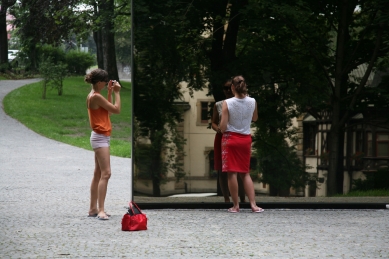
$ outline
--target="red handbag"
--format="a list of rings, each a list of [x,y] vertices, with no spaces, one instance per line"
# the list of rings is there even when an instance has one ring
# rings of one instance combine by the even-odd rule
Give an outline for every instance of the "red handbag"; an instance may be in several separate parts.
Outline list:
[[[142,213],[140,209],[137,205],[136,203],[131,201],[129,204],[128,212],[123,216],[122,221],[122,231],[132,231],[147,230],[147,219],[146,215]]]

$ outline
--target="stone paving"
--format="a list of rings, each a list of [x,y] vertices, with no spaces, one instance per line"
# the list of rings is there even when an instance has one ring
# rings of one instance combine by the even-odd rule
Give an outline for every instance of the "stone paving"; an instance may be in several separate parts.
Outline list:
[[[78,148],[42,137],[8,116],[0,108],[0,200],[0,258],[199,258],[389,258],[389,210],[301,210],[271,209],[259,214],[244,209],[240,213],[230,214],[223,210],[144,210],[149,219],[147,231],[133,232],[121,232],[121,219],[130,196],[128,185],[130,172],[130,159],[112,157],[112,177],[109,184],[106,204],[107,210],[113,216],[107,222],[87,217],[89,202],[89,188],[93,167],[93,152]],[[0,103],[7,93],[16,88],[37,80],[22,80],[18,81],[0,81]],[[154,200],[150,198],[134,197],[140,201]],[[378,202],[387,202],[389,197],[381,197]]]

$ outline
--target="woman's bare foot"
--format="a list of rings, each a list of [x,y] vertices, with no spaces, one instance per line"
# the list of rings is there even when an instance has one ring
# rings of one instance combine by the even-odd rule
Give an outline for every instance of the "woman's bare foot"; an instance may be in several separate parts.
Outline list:
[[[96,210],[90,210],[88,214],[89,217],[97,217],[98,213],[98,212],[97,208]]]
[[[88,217],[95,217],[100,216],[97,210],[95,211],[89,211]],[[103,215],[102,216],[106,215],[107,217],[111,217],[111,215],[105,212],[101,214]]]
[[[100,212],[99,214],[98,212],[97,218],[102,220],[106,220],[110,218],[108,217],[112,216],[110,215],[105,212]]]

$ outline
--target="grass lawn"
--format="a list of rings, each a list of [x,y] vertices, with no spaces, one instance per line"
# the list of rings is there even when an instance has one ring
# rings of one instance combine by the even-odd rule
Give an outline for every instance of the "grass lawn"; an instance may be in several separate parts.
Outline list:
[[[41,99],[42,83],[40,82],[24,86],[13,91],[5,97],[3,103],[5,112],[10,116],[16,119],[34,131],[46,137],[75,146],[91,150],[89,139],[91,131],[89,123],[86,105],[86,97],[91,90],[91,86],[83,81],[83,77],[69,77],[64,79],[63,95],[59,97],[55,89],[48,89],[46,99]],[[131,83],[127,82],[121,82],[123,87],[121,91],[121,114],[117,115],[115,114],[111,115],[112,128],[111,143],[111,154],[116,156],[125,157],[130,157],[130,141],[131,131],[130,127],[131,119]],[[106,96],[106,90],[101,93]]]
[[[367,197],[372,196],[376,197],[383,196],[389,196],[389,190],[379,190],[380,189],[376,190],[360,191],[352,191],[347,194],[341,195],[336,195],[336,197]]]

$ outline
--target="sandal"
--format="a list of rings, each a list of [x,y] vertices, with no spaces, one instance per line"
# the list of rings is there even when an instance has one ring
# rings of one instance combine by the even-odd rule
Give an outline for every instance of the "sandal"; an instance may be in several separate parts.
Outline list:
[[[252,209],[252,212],[255,213],[260,213],[264,211],[265,210],[259,207],[258,206],[256,210]]]
[[[230,213],[238,213],[239,212],[239,208],[235,209],[233,208],[229,208],[228,211]]]

